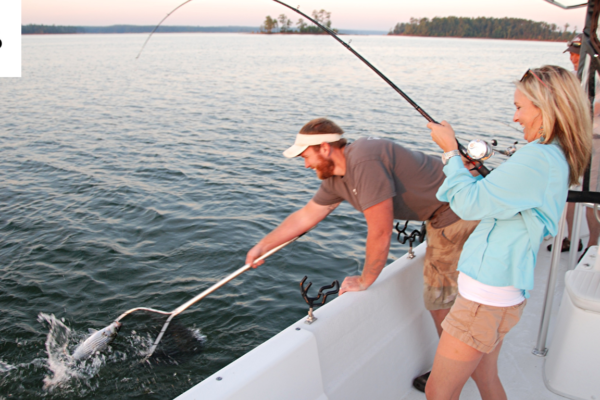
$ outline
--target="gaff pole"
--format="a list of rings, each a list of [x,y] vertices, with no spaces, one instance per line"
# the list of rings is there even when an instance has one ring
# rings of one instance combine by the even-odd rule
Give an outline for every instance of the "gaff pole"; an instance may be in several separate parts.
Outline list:
[[[279,0],[273,0],[306,18],[330,35],[363,62],[399,94],[417,111],[426,119],[430,122],[438,124],[432,117],[389,79],[368,61],[363,57],[348,44],[344,41],[334,32],[298,9],[294,8]],[[469,156],[465,147],[457,141],[460,153],[471,162],[479,173],[484,177],[488,175],[490,171],[484,166],[482,162],[474,160]]]

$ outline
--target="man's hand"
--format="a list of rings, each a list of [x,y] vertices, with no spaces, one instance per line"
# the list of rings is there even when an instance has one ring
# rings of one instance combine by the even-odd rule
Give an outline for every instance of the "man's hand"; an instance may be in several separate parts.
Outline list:
[[[340,295],[346,292],[366,290],[377,278],[384,267],[388,255],[393,224],[393,206],[392,199],[389,198],[365,210],[364,213],[368,228],[365,265],[361,276],[350,276],[345,278],[340,289]]]
[[[345,278],[340,288],[339,295],[346,293],[344,292],[359,291],[367,290],[368,286],[364,282],[362,276],[350,276]]]
[[[263,264],[265,260],[262,260],[253,265],[254,261],[255,260],[261,256],[264,252],[261,245],[259,244],[258,244],[252,248],[247,254],[246,260],[246,264],[252,264],[252,268],[256,268],[258,266]]]

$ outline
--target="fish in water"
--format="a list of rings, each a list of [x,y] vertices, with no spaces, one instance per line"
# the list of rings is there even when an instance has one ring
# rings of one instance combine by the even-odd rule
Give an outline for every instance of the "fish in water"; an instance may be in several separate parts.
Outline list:
[[[96,352],[104,350],[108,345],[116,336],[122,325],[120,322],[115,321],[103,329],[94,333],[76,348],[72,356],[74,360],[78,361],[86,359]]]

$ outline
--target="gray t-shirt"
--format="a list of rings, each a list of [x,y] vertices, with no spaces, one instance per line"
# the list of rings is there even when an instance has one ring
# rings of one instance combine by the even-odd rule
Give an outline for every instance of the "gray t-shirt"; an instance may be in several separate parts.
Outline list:
[[[394,219],[424,221],[430,219],[436,210],[440,209],[441,222],[445,227],[459,219],[452,211],[436,198],[437,191],[445,178],[442,170],[443,166],[440,158],[427,155],[421,152],[409,150],[389,140],[373,137],[359,139],[345,147],[346,169],[345,176],[334,176],[323,181],[313,200],[320,205],[330,205],[346,200],[356,209],[361,212],[389,198],[393,199]]]

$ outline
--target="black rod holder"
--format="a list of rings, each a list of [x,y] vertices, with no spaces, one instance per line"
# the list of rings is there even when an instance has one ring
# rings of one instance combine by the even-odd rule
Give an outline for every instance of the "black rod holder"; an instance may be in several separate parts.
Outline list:
[[[301,294],[303,298],[309,306],[308,316],[306,322],[304,323],[311,324],[317,319],[313,314],[313,309],[321,306],[325,304],[327,300],[328,296],[340,293],[339,292],[340,286],[337,280],[333,281],[331,285],[327,285],[320,288],[318,292],[316,297],[308,297],[308,291],[312,285],[310,281],[305,289],[304,284],[307,279],[307,275],[300,281]],[[317,301],[321,300],[320,303]],[[323,292],[327,290],[330,291]]]

